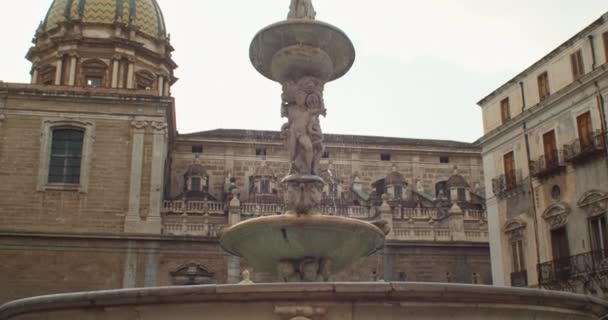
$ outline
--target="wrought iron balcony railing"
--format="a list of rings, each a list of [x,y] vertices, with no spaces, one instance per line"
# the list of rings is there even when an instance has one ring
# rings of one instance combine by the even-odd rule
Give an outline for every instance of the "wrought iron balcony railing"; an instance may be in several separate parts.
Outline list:
[[[528,287],[527,270],[522,270],[524,271],[520,271],[511,273],[511,286],[514,287]]]
[[[512,170],[492,180],[493,191],[496,196],[500,198],[504,198],[523,190],[524,184],[524,180],[521,173],[521,170]]]
[[[588,136],[578,138],[565,146],[564,151],[566,161],[575,164],[582,163],[606,152],[606,145],[607,139],[606,132],[597,131]]]
[[[542,156],[535,161],[530,161],[530,172],[532,176],[537,178],[542,179],[558,174],[563,171],[566,167],[564,160],[564,154],[563,150],[552,150],[552,151]]]
[[[567,283],[580,282],[585,282],[598,275],[608,273],[608,250],[598,250],[576,255],[547,262],[537,265],[538,270],[539,284],[545,288],[552,289],[562,286]]]

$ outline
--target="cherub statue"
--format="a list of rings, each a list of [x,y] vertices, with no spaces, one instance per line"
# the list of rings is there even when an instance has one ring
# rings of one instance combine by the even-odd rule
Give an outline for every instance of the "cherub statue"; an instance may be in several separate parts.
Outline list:
[[[290,9],[288,16],[288,19],[307,19],[314,20],[316,16],[316,13],[312,4],[311,0],[291,0]]]
[[[318,175],[318,165],[323,153],[323,138],[319,120],[319,115],[326,116],[326,110],[323,101],[323,83],[314,77],[303,77],[297,82],[288,82],[283,85],[283,90],[281,112],[282,117],[288,117],[288,122],[283,126],[282,131],[286,138],[286,146],[288,151],[290,162],[290,167],[289,174],[314,175]]]

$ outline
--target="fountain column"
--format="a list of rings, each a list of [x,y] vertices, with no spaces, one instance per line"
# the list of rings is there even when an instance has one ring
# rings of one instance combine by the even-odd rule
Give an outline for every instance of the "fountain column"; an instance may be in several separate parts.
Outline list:
[[[250,59],[256,70],[269,79],[281,84],[282,89],[280,115],[288,120],[281,128],[288,154],[289,168],[286,176],[283,180],[285,211],[283,215],[251,219],[229,227],[222,235],[221,246],[231,254],[245,258],[257,271],[273,273],[282,281],[289,282],[328,281],[331,274],[347,268],[358,258],[369,255],[381,248],[384,242],[384,231],[368,222],[342,217],[322,216],[319,209],[324,183],[319,176],[319,164],[324,152],[323,136],[319,117],[328,115],[323,96],[325,84],[345,75],[353,64],[355,57],[354,47],[348,37],[339,29],[329,24],[316,20],[316,14],[311,0],[292,0],[287,19],[264,28],[254,38],[250,47]]]

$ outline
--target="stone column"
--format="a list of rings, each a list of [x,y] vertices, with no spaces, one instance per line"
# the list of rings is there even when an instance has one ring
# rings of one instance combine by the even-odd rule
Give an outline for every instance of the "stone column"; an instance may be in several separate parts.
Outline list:
[[[164,78],[163,76],[159,76],[158,79],[158,84],[159,96],[163,96],[164,95],[163,92],[165,81],[164,83]]]
[[[163,198],[164,172],[164,166],[166,158],[167,142],[167,124],[164,122],[154,122],[151,126],[153,130],[153,142],[152,161],[150,177],[150,196],[149,211],[146,223],[146,233],[156,233],[160,234],[162,225],[161,210]]]
[[[38,77],[39,73],[38,68],[37,66],[34,66],[32,72],[31,80],[31,84],[37,84],[38,82]]]
[[[134,233],[138,231],[139,224],[141,220],[140,211],[141,185],[143,167],[144,145],[144,139],[145,131],[148,126],[147,121],[133,121],[131,125],[133,130],[132,143],[132,152],[130,178],[129,201],[129,207],[125,223],[125,232],[130,233]]]
[[[70,86],[74,86],[75,84],[76,76],[76,72],[77,62],[78,58],[76,54],[72,54],[70,57],[70,67],[68,85]]]
[[[227,282],[230,284],[235,284],[240,282],[241,278],[240,258],[236,256],[230,255],[227,259]],[[241,203],[238,197],[239,189],[233,189],[233,197],[229,204],[229,216],[228,221],[229,225],[234,225],[240,222],[241,218]]]
[[[115,56],[113,57],[112,74],[112,78],[111,87],[113,88],[117,88],[118,86],[119,64],[120,66],[120,56]]]
[[[55,85],[61,85],[61,81],[63,68],[63,57],[61,56],[62,57],[58,57],[56,68],[55,81]]]
[[[129,58],[128,63],[127,77],[127,81],[126,85],[128,89],[133,89],[134,87],[134,58]]]

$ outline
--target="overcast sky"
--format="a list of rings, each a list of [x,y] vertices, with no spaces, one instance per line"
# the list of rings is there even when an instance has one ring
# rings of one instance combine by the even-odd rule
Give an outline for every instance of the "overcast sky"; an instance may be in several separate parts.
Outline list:
[[[322,121],[324,132],[333,133],[474,141],[482,135],[481,111],[475,103],[608,11],[607,0],[375,0],[315,0],[317,19],[336,25],[347,33],[355,45],[357,56],[354,66],[346,76],[325,86],[328,117]],[[286,17],[290,0],[157,0],[162,8],[175,51],[174,58],[179,65],[176,75],[181,80],[172,88],[176,102],[178,131],[185,133],[220,128],[278,130],[284,121],[280,116],[280,86],[258,74],[250,64],[248,54],[250,41],[258,30]],[[28,82],[30,64],[24,57],[38,23],[43,18],[52,0],[18,0],[3,4],[0,14],[0,29],[3,33],[0,55],[0,80],[11,82]]]

